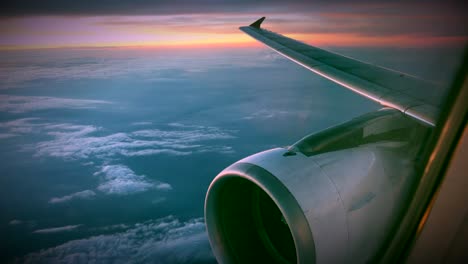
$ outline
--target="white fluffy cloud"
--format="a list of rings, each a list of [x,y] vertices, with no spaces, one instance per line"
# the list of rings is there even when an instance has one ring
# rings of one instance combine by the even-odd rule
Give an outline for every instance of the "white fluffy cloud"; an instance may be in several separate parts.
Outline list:
[[[80,99],[60,98],[56,97],[34,96],[22,96],[4,95],[0,95],[0,111],[4,112],[17,113],[21,113],[39,110],[64,108],[71,109],[86,109],[95,108],[99,105],[106,104],[110,104],[110,102],[99,100],[86,100]]]
[[[85,190],[80,192],[72,193],[72,194],[61,197],[55,197],[50,199],[48,203],[55,204],[67,202],[71,200],[78,199],[91,199],[97,194],[93,191],[89,190]]]
[[[126,166],[122,165],[107,165],[102,167],[100,171],[96,172],[95,175],[100,175],[104,181],[98,186],[98,190],[108,194],[118,194],[123,195],[146,191],[150,189],[154,189],[167,191],[168,190],[173,190],[170,184],[157,181],[151,181],[147,179],[144,175],[138,175],[132,170]]]
[[[193,219],[186,222],[181,222],[174,217],[170,216],[160,219],[136,224],[122,232],[111,234],[98,235],[83,239],[70,241],[58,246],[29,254],[19,261],[22,263],[215,263],[209,244],[205,230],[203,219]]]

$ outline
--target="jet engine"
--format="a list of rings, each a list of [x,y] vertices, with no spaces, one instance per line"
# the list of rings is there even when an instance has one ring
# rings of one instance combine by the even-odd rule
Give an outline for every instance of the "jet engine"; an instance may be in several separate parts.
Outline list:
[[[276,148],[253,155],[234,163],[216,176],[209,187],[205,202],[205,220],[211,247],[219,263],[361,263],[371,261],[382,246],[404,209],[417,177],[415,173],[415,160],[427,128],[395,110],[384,109],[357,118],[345,123],[308,136],[288,148]]]

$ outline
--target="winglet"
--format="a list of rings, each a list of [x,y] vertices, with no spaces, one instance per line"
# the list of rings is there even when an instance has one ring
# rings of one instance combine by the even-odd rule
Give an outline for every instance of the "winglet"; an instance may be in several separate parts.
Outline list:
[[[259,19],[250,25],[250,27],[254,27],[255,28],[260,29],[260,27],[262,23],[265,19],[265,17],[263,17]]]

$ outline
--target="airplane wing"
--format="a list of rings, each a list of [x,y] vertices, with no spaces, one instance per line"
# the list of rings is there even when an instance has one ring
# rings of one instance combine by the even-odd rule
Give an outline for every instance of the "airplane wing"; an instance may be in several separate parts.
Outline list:
[[[285,57],[318,74],[357,93],[369,98],[385,106],[397,109],[406,114],[430,125],[434,126],[440,111],[440,105],[443,100],[442,95],[443,90],[437,84],[422,80],[414,76],[363,62],[309,45],[262,28],[261,23],[265,20],[265,16],[248,26],[240,27],[241,30],[257,40],[265,44]]]

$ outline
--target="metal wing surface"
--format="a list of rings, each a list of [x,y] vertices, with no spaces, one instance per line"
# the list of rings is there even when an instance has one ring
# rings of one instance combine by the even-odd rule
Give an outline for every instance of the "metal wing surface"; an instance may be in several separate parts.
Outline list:
[[[434,126],[439,114],[443,89],[435,83],[429,82],[408,74],[370,64],[309,45],[262,28],[261,24],[266,17],[263,17],[249,26],[240,27],[241,30],[257,40],[265,44],[285,57],[318,74],[357,93],[388,107],[394,108],[410,116],[428,124]]]

